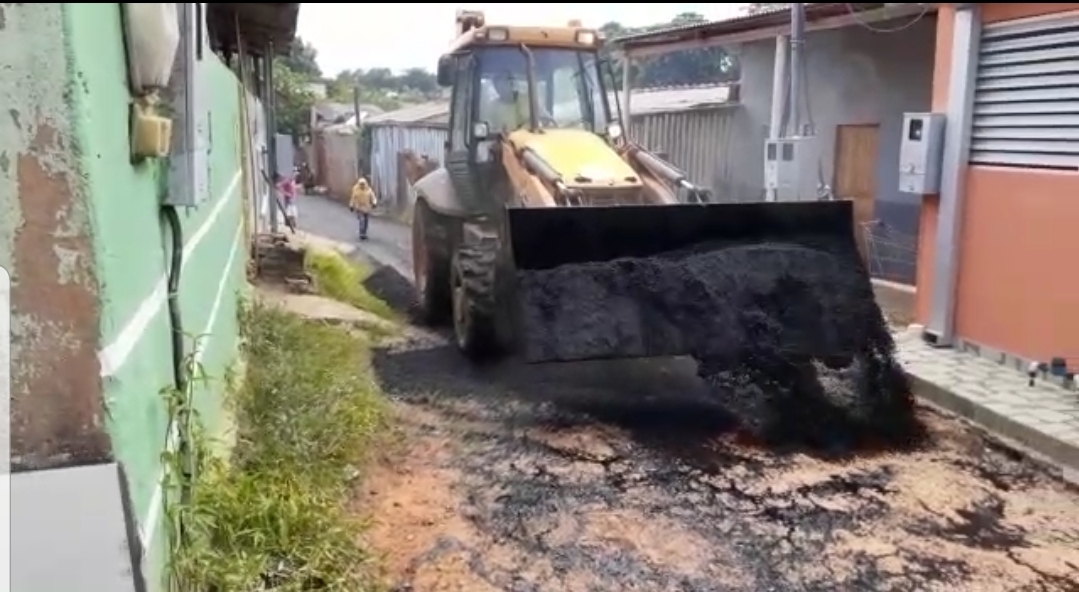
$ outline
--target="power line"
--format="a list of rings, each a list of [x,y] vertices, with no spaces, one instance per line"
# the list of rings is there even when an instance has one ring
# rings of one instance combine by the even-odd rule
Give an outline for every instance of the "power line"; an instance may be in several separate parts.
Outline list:
[[[896,33],[903,31],[912,27],[930,12],[930,6],[927,2],[922,4],[922,11],[916,15],[909,21],[899,26],[888,28],[881,28],[870,24],[859,17],[859,12],[852,3],[843,3],[852,17],[853,17],[856,24],[870,31],[883,34]]]

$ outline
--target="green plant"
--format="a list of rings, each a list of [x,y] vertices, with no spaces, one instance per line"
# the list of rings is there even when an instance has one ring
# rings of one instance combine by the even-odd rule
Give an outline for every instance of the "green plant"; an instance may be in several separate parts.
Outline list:
[[[244,592],[268,589],[290,592],[312,589],[347,592],[372,589],[367,555],[356,541],[362,525],[350,516],[347,506],[352,481],[366,459],[370,443],[385,427],[383,402],[370,372],[369,352],[361,340],[341,328],[306,320],[282,310],[254,304],[242,307],[241,324],[246,380],[231,396],[238,423],[238,442],[229,462],[206,453],[206,440],[194,412],[191,428],[195,465],[188,504],[170,511],[180,526],[170,565],[170,581],[178,592]],[[169,407],[179,410],[190,404],[182,402]],[[183,459],[170,459],[180,467]]]
[[[193,542],[194,506],[193,501],[207,448],[204,443],[205,435],[195,401],[197,387],[209,381],[196,353],[199,346],[199,339],[188,336],[191,345],[181,363],[181,372],[184,377],[184,387],[174,385],[164,388],[161,392],[165,400],[170,429],[169,440],[174,434],[178,445],[174,451],[170,446],[162,454],[162,462],[166,469],[162,485],[166,527],[169,549],[188,549]],[[170,590],[187,590],[175,571],[169,570],[168,585]]]
[[[354,262],[348,260],[336,252],[308,247],[305,256],[305,268],[314,278],[320,293],[328,297],[344,302],[388,320],[396,321],[398,316],[385,302],[372,295],[361,284],[370,274],[370,270]]]

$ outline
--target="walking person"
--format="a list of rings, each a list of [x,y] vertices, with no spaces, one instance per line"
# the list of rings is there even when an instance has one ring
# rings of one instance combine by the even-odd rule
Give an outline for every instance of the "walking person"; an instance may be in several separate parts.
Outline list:
[[[356,182],[352,188],[349,208],[356,215],[358,223],[358,235],[360,240],[367,240],[370,213],[377,204],[378,200],[365,178],[361,176]]]
[[[279,174],[277,176],[277,190],[283,195],[286,224],[295,231],[297,221],[298,209],[296,202],[298,191],[298,187],[295,174],[286,177]]]

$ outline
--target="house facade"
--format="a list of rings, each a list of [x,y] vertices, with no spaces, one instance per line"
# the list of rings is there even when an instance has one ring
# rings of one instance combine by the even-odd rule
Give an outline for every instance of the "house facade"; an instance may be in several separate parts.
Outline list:
[[[1079,275],[1074,272],[1079,250],[1075,229],[1079,208],[1079,3],[975,3],[941,5],[938,21],[932,99],[933,111],[947,115],[941,194],[923,197],[918,248],[917,315],[931,341],[972,349],[996,358],[1039,363],[1064,357],[1073,372],[1079,364]]]
[[[789,87],[790,11],[784,7],[722,21],[632,35],[613,42],[618,53],[631,62],[668,53],[719,45],[738,58],[740,73],[738,101],[726,109],[728,135],[705,134],[689,149],[710,159],[710,167],[725,170],[726,179],[715,187],[717,198],[724,201],[759,201],[768,199],[765,184],[765,148],[767,140],[798,135],[799,166],[790,192],[782,199],[813,200],[827,194],[854,201],[856,232],[872,275],[911,292],[916,276],[915,247],[921,197],[899,190],[899,159],[904,113],[928,111],[931,104],[937,5],[814,3],[806,5],[805,38],[800,50],[802,82],[797,103],[798,125],[784,115],[791,96]],[[697,183],[709,184],[712,179],[693,178]],[[639,91],[631,91],[631,109]]]
[[[0,94],[6,110],[0,124],[0,265],[11,275],[11,422],[13,569],[15,589],[132,589],[106,580],[65,587],[73,577],[96,578],[95,565],[113,568],[122,547],[131,551],[129,570],[158,590],[167,555],[162,486],[165,470],[161,456],[177,443],[163,392],[173,385],[177,351],[172,338],[176,329],[200,338],[197,348],[187,337],[184,356],[198,360],[211,380],[196,387],[195,404],[210,427],[222,434],[228,424],[223,405],[226,376],[238,360],[238,300],[244,292],[250,226],[246,224],[259,162],[245,149],[251,144],[253,113],[261,104],[217,53],[221,46],[204,33],[221,5],[159,5],[180,8],[181,39],[211,39],[182,68],[174,69],[170,90],[179,79],[199,89],[199,101],[186,105],[174,95],[170,100],[173,147],[169,157],[132,160],[132,94],[124,32],[124,5],[113,2],[0,5]],[[120,483],[106,484],[112,494],[99,491],[93,468],[106,466],[122,467]],[[164,203],[199,193],[189,207],[175,206],[181,234],[163,220]],[[176,150],[189,120],[199,120],[186,149],[197,152],[185,169]],[[294,34],[296,4],[247,5],[285,11],[283,39]],[[175,296],[183,326],[169,320],[169,271],[180,271]],[[105,515],[126,519],[132,532],[122,540],[98,540],[89,535],[120,536],[125,525],[102,522]],[[184,28],[184,14],[193,15],[203,34]],[[182,243],[182,263],[174,269],[173,240]]]
[[[830,183],[836,197],[854,200],[858,236],[865,244],[871,274],[893,282],[875,282],[924,326],[927,341],[969,350],[1025,369],[1031,363],[1064,362],[1073,373],[1079,365],[1079,275],[1068,270],[1079,257],[1079,241],[1072,236],[1079,205],[1079,3],[844,4],[806,3],[803,86],[813,119],[800,172],[801,194],[808,195],[814,185]],[[630,61],[673,51],[721,45],[739,56],[742,68],[739,149],[724,155],[749,186],[760,187],[763,144],[784,113],[785,56],[789,48],[790,10],[785,7],[724,21],[636,35],[614,41],[623,58]],[[930,112],[944,117],[939,192],[931,195],[906,194],[897,187],[904,113]],[[863,231],[879,222],[899,233],[882,237]]]

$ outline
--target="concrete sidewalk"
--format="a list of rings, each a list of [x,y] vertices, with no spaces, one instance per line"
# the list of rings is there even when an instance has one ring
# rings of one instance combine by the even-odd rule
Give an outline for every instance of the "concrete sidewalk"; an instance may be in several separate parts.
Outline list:
[[[1061,467],[1065,477],[1074,482],[1079,481],[1079,394],[1039,378],[1033,387],[1028,384],[1028,377],[1016,370],[975,355],[950,349],[934,348],[925,343],[915,328],[895,335],[899,357],[912,381],[914,391],[917,396],[971,421]]]

